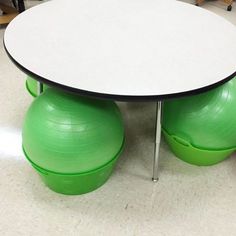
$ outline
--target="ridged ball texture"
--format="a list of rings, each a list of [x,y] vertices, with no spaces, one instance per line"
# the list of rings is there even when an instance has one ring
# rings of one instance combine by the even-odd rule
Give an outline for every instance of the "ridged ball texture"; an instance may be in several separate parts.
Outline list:
[[[236,147],[236,77],[230,81],[217,88],[202,94],[174,100],[169,100],[164,103],[163,116],[163,121],[162,126],[168,134],[177,136],[189,143],[193,146],[198,148],[210,150],[222,150]]]
[[[124,131],[121,114],[117,106],[114,102],[97,100],[85,98],[71,94],[66,93],[50,88],[40,96],[35,99],[28,111],[25,118],[23,128],[23,146],[26,156],[35,164],[42,168],[59,173],[81,173],[90,171],[101,167],[114,159],[121,149],[124,141]]]

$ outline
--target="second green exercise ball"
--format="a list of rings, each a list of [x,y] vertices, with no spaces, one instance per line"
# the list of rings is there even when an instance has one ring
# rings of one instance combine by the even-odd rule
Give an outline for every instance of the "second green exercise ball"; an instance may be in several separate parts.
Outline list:
[[[234,151],[236,147],[236,79],[232,79],[232,80],[217,88],[202,94],[184,98],[166,101],[164,105],[162,126],[168,142],[177,156],[184,160],[193,164],[202,165],[209,165],[214,164],[224,159]]]

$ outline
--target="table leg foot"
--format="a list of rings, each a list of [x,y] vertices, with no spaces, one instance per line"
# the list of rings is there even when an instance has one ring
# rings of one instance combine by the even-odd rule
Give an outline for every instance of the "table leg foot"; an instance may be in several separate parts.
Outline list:
[[[152,178],[152,181],[155,183],[159,181],[159,178],[156,179]]]

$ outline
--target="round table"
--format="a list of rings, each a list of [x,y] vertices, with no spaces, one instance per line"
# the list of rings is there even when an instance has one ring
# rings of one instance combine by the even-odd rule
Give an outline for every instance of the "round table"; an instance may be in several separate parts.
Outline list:
[[[213,13],[186,3],[170,0],[163,1],[147,0],[58,0],[44,3],[25,11],[10,23],[6,30],[4,37],[5,48],[10,58],[20,69],[40,82],[69,91],[92,97],[124,101],[157,101],[156,138],[155,147],[153,181],[158,179],[158,162],[161,128],[161,109],[163,99],[180,97],[200,93],[220,85],[233,78],[236,74],[236,27],[224,19]]]

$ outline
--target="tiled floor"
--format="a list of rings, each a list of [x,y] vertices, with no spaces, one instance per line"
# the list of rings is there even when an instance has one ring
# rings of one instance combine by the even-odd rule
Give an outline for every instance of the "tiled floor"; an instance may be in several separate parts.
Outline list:
[[[28,235],[32,236],[43,235],[76,235],[87,236],[102,235],[123,236],[127,235],[150,236],[164,235],[169,236],[236,236],[236,155],[217,165],[210,167],[198,167],[187,164],[177,159],[169,150],[163,141],[161,146],[160,175],[160,181],[155,184],[150,181],[152,164],[154,128],[154,119],[155,107],[154,103],[120,103],[126,125],[127,135],[127,141],[126,148],[110,180],[101,188],[91,193],[80,196],[66,196],[54,193],[45,187],[24,157],[21,150],[21,128],[23,117],[32,99],[26,91],[24,83],[25,75],[16,68],[8,59],[3,49],[2,40],[4,32],[4,27],[0,27],[0,154],[0,235]],[[227,12],[223,4],[216,2],[209,2],[203,6],[221,15],[236,24],[236,4],[231,13]],[[25,2],[28,7],[38,2]]]

